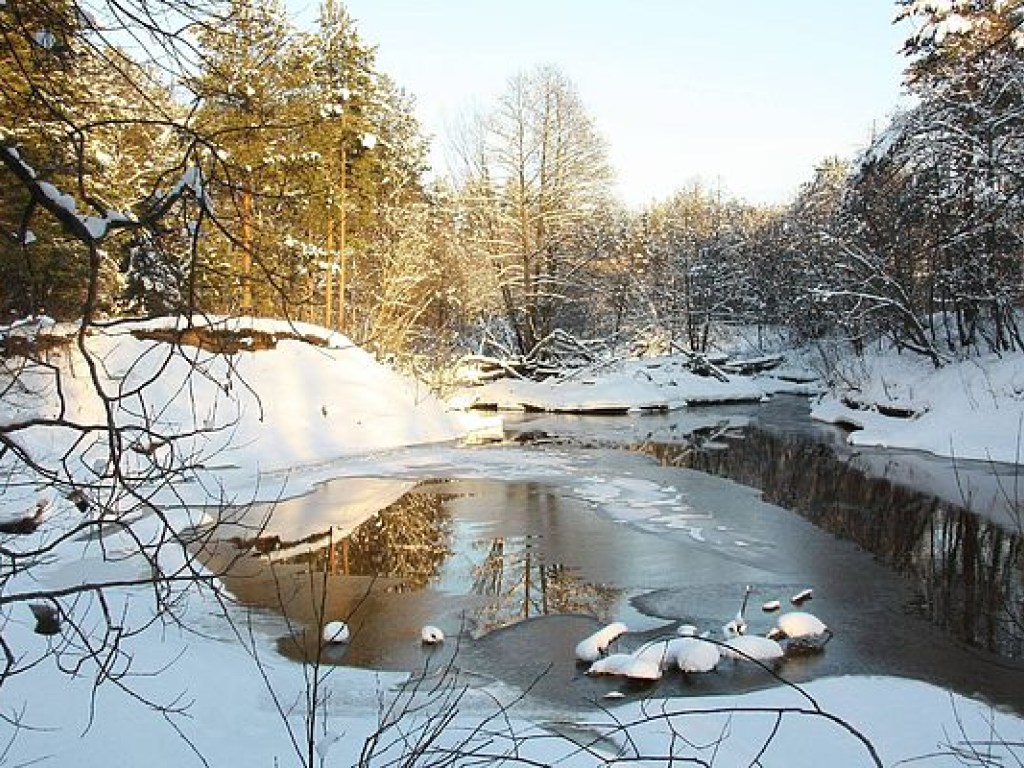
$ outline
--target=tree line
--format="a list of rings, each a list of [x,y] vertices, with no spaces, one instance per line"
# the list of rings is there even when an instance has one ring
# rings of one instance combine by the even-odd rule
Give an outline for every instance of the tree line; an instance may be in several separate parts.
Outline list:
[[[280,3],[230,0],[214,5],[177,0],[86,7],[69,0],[6,0],[0,7],[0,169],[0,306],[16,317],[42,310],[61,319],[177,313],[255,314],[318,322],[384,353],[441,355],[472,347],[539,360],[552,355],[559,338],[706,351],[724,326],[781,329],[797,341],[843,338],[858,348],[880,336],[939,363],[964,349],[1002,351],[1024,349],[1016,314],[1024,294],[1021,243],[1023,201],[1024,5],[1020,0],[896,1],[896,15],[913,20],[916,31],[906,44],[907,83],[915,104],[892,118],[857,158],[826,158],[788,206],[748,205],[695,183],[641,211],[628,210],[615,200],[605,145],[572,82],[555,67],[540,67],[514,76],[491,106],[466,121],[452,141],[455,164],[447,178],[426,182],[428,143],[414,116],[414,100],[384,73],[342,4],[325,0],[313,29],[297,29]]]

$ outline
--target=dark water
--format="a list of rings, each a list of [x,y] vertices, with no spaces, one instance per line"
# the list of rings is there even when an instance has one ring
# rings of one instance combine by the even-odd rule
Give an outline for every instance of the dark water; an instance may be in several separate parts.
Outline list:
[[[906,578],[915,591],[915,609],[957,639],[969,645],[1017,660],[1024,654],[1024,583],[1022,579],[1022,541],[1019,533],[955,504],[870,474],[854,462],[841,462],[828,446],[753,427],[742,437],[711,448],[683,449],[677,446],[651,445],[645,449],[664,463],[686,466],[721,475],[762,489],[766,500],[796,511],[825,531],[855,543]]]
[[[576,642],[604,622],[621,618],[635,630],[620,641],[626,651],[687,621],[714,633],[736,612],[746,584],[755,589],[747,613],[751,632],[765,632],[774,621],[759,605],[813,587],[815,597],[808,606],[836,632],[824,653],[786,660],[777,672],[794,683],[832,675],[892,675],[918,678],[1024,712],[1024,686],[1019,617],[1022,576],[1019,536],[937,501],[862,477],[795,433],[750,425],[746,437],[721,437],[696,449],[684,441],[647,445],[662,464],[618,449],[561,447],[597,474],[539,483],[469,480],[425,482],[345,537],[322,534],[302,553],[243,558],[225,582],[243,603],[285,614],[290,628],[277,639],[280,652],[291,658],[382,669],[460,671],[466,680],[499,680],[558,707],[584,707],[613,690],[631,695],[728,693],[777,684],[764,670],[728,663],[708,676],[667,675],[654,689],[584,676],[572,657]],[[324,618],[347,618],[354,636],[346,646],[322,648],[317,635]],[[803,511],[804,517],[763,501],[757,490],[679,464],[736,476]],[[421,646],[418,631],[426,623],[441,625],[449,639],[440,647]],[[617,482],[629,492],[616,503],[595,501],[595,492]],[[652,488],[672,501],[651,513]],[[231,544],[210,560],[232,556]],[[838,501],[850,490],[862,501]]]

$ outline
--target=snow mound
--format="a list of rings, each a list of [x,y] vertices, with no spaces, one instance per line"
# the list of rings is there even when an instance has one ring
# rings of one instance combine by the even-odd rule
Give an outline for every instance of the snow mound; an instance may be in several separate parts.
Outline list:
[[[821,399],[812,409],[812,418],[853,427],[848,442],[858,445],[921,450],[942,456],[1013,463],[1019,463],[1024,445],[1024,354],[985,355],[936,368],[925,358],[889,353],[865,358],[862,372],[842,388]]]
[[[789,382],[769,376],[724,375],[720,378],[698,375],[689,369],[689,361],[683,356],[666,356],[657,358],[619,361],[600,369],[578,371],[543,381],[504,378],[460,392],[456,401],[463,407],[487,408],[565,413],[631,413],[673,410],[691,405],[757,402],[777,392],[805,392],[807,388],[804,382]]]
[[[309,325],[250,319],[211,322],[213,328],[243,339],[247,330],[272,338],[273,348],[225,353],[198,346],[155,340],[154,334],[183,328],[181,319],[119,325],[85,338],[86,355],[73,347],[51,352],[50,362],[60,371],[60,388],[50,369],[37,368],[23,373],[21,395],[4,399],[0,422],[15,426],[35,417],[54,418],[60,415],[79,424],[106,425],[106,399],[111,401],[113,418],[129,450],[124,455],[140,467],[185,465],[191,467],[173,492],[187,503],[209,503],[245,493],[248,501],[267,478],[346,457],[412,445],[455,440],[465,431],[426,387],[387,368],[343,336]],[[39,424],[15,430],[11,436],[37,460],[53,463],[66,454],[75,458],[64,463],[79,482],[96,482],[110,458],[104,431],[85,441],[77,430]],[[102,397],[91,377],[87,357],[92,359]],[[266,494],[280,493],[280,483],[265,486]]]

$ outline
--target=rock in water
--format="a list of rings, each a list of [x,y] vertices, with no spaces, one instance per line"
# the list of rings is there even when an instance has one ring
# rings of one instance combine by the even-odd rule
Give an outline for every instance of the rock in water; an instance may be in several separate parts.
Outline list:
[[[421,631],[421,642],[426,645],[436,645],[444,642],[445,636],[441,629],[432,625],[425,625]]]
[[[347,643],[350,638],[350,630],[347,624],[343,621],[331,621],[324,625],[322,632],[322,638],[325,643],[338,644]]]
[[[599,630],[578,643],[575,650],[575,654],[578,661],[591,663],[597,660],[606,653],[609,645],[621,635],[628,631],[628,627],[623,622],[614,622]]]

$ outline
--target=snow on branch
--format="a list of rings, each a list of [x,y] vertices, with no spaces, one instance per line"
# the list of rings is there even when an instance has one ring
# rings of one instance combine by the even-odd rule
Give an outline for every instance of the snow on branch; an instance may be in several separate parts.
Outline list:
[[[107,236],[112,229],[137,226],[138,222],[130,215],[115,211],[109,211],[103,216],[83,216],[77,213],[77,204],[73,196],[63,192],[54,184],[39,179],[34,169],[22,159],[16,148],[5,144],[0,144],[0,159],[23,185],[31,197],[33,202],[51,213],[65,228],[68,232],[78,239],[90,243],[99,242]]]
[[[204,211],[209,214],[213,214],[213,201],[207,190],[201,169],[197,164],[185,168],[181,177],[168,192],[158,195],[156,203],[152,209],[151,216],[153,220],[160,218],[187,192],[191,193]]]
[[[48,315],[40,314],[17,319],[9,324],[0,324],[0,344],[4,343],[10,337],[21,337],[33,342],[39,334],[50,330],[56,325],[56,321]]]
[[[0,159],[22,184],[31,197],[33,204],[42,207],[53,215],[73,237],[86,243],[97,244],[118,229],[136,229],[148,227],[164,216],[184,194],[191,193],[205,211],[212,213],[213,203],[207,191],[201,171],[198,166],[187,166],[178,182],[167,192],[160,195],[144,217],[138,218],[129,213],[111,210],[102,215],[83,215],[78,213],[76,200],[73,195],[65,193],[52,183],[39,179],[34,169],[22,159],[17,149],[0,141]]]

